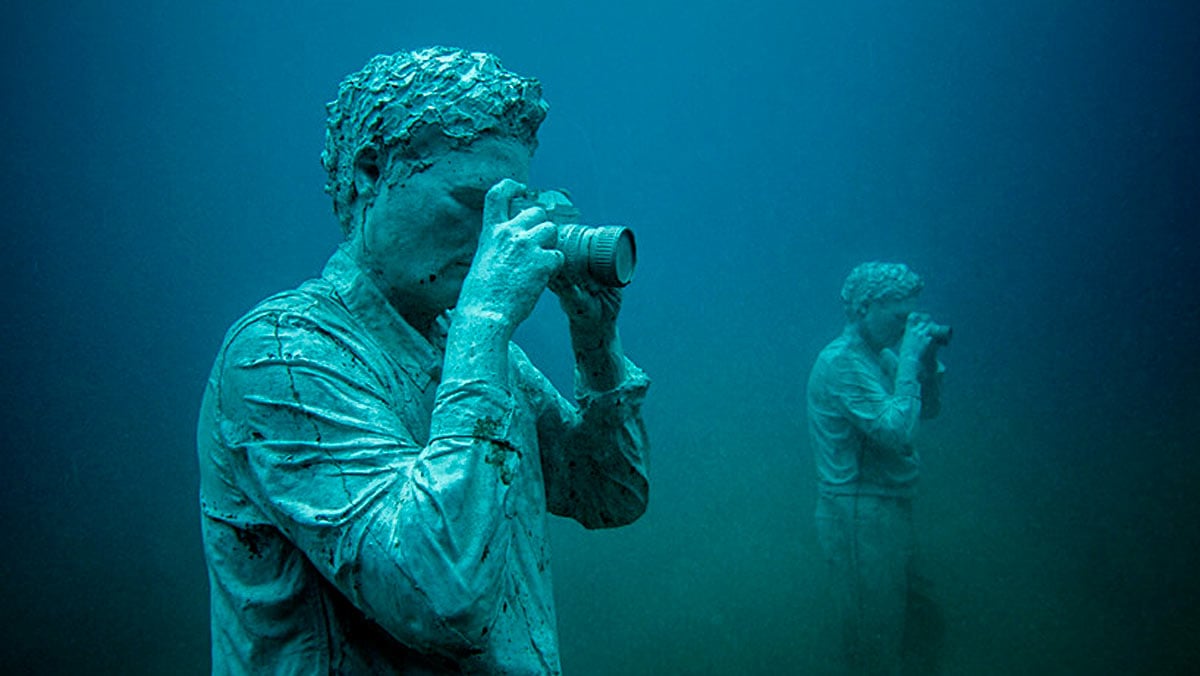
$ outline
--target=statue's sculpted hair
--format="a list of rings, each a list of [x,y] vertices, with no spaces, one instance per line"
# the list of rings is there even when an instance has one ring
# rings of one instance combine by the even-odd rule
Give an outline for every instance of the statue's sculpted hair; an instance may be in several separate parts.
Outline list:
[[[356,196],[354,176],[356,162],[363,151],[373,151],[383,163],[404,162],[410,174],[427,165],[435,155],[467,145],[486,133],[519,140],[533,151],[537,144],[536,133],[548,110],[538,79],[522,77],[505,69],[494,55],[443,47],[432,47],[420,50],[373,57],[362,70],[346,77],[340,85],[337,99],[327,104],[326,144],[321,159],[329,177],[325,187],[344,231],[348,233],[352,226],[351,206]]]
[[[918,295],[924,287],[924,281],[904,263],[867,262],[856,266],[847,277],[841,291],[841,297],[848,316],[853,318],[865,309],[868,304],[880,301],[903,300]]]

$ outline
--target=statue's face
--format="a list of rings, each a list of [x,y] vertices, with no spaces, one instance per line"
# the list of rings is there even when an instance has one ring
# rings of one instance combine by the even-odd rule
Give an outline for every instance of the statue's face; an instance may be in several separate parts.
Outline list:
[[[901,300],[886,300],[873,302],[868,305],[861,321],[862,332],[867,341],[876,349],[897,345],[904,335],[908,315],[916,310],[916,298],[908,298]]]
[[[484,197],[492,186],[506,177],[526,184],[532,155],[526,146],[512,139],[483,137],[464,148],[445,152],[423,171],[407,175],[403,167],[395,167],[379,179],[376,197],[366,209],[363,225],[355,234],[352,249],[363,264],[378,273],[389,299],[407,319],[434,316],[454,306],[475,253],[481,232]]]

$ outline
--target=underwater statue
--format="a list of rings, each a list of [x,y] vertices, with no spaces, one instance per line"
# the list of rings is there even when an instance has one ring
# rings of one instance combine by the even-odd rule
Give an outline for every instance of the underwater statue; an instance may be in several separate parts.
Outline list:
[[[372,58],[363,70],[347,77],[329,108],[323,161],[336,214],[346,235],[319,277],[264,301],[232,325],[216,358],[203,399],[198,430],[203,537],[211,589],[213,673],[560,673],[546,513],[573,518],[587,528],[612,528],[638,520],[648,501],[647,439],[640,410],[650,381],[623,353],[617,329],[622,285],[629,282],[634,264],[631,233],[564,225],[550,216],[574,208],[563,194],[526,190],[530,164],[546,110],[539,81],[508,72],[493,55],[440,47]],[[547,287],[556,294],[566,314],[577,367],[573,401],[566,400],[510,339]]]
[[[927,314],[916,312],[916,299],[923,287],[922,279],[903,264],[870,262],[857,266],[846,279],[840,295],[848,318],[842,334],[820,351],[808,381],[807,398],[809,428],[818,477],[817,531],[822,550],[830,565],[833,592],[847,674],[935,673],[941,619],[916,562],[912,502],[922,462],[914,444],[920,419],[935,417],[940,408],[940,386],[945,368],[937,358],[938,348],[950,342],[951,328],[934,323]]]

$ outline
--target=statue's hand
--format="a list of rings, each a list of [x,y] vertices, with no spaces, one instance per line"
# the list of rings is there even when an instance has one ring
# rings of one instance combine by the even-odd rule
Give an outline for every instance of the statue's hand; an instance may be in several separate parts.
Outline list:
[[[923,362],[927,354],[931,351],[933,322],[928,314],[917,312],[908,314],[905,332],[900,345],[899,355],[901,359],[909,359],[916,363]]]
[[[614,331],[622,300],[621,289],[600,286],[590,282],[567,279],[565,275],[559,274],[551,278],[548,285],[549,289],[558,296],[561,307],[567,316],[573,335],[584,335],[588,334],[609,335]]]
[[[525,193],[525,186],[510,179],[504,179],[489,190],[485,198],[482,230],[477,251],[459,297],[458,311],[496,317],[514,328],[528,317],[549,280],[563,265],[563,254],[555,249],[557,241],[557,226],[547,220],[544,210],[539,207],[526,208],[510,219],[509,210],[513,197]]]

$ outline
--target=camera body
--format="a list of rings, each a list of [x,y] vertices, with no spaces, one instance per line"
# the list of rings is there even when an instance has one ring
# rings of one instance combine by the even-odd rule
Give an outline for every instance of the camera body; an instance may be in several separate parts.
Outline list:
[[[558,242],[556,248],[565,255],[564,274],[577,281],[589,280],[599,285],[609,287],[624,287],[632,281],[636,265],[636,243],[631,229],[618,225],[591,226],[579,224],[580,213],[564,192],[557,190],[529,191],[522,197],[514,198],[510,208],[510,217],[529,207],[542,207],[550,221],[558,226]]]

